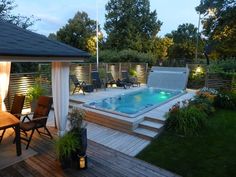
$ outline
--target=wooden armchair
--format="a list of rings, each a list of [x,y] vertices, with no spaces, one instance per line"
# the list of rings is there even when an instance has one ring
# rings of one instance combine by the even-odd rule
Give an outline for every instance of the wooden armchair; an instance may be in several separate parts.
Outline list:
[[[24,116],[22,123],[20,124],[20,128],[22,132],[26,135],[25,137],[21,137],[21,139],[27,142],[26,149],[28,149],[30,143],[33,135],[35,131],[36,130],[40,135],[43,134],[49,136],[52,140],[52,136],[51,134],[47,128],[46,125],[49,113],[50,112],[53,100],[52,97],[42,96],[40,96],[38,100],[37,105],[35,109],[31,120],[29,114]],[[44,128],[44,132],[40,131],[39,132],[39,128]],[[31,131],[29,138],[27,135],[27,132],[29,132]],[[25,121],[28,120],[27,122]]]

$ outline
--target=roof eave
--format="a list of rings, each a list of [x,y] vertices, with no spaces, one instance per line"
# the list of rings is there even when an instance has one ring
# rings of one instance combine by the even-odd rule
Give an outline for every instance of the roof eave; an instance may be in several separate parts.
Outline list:
[[[14,56],[4,55],[0,55],[0,61],[18,62],[84,62],[85,58],[87,58],[90,56]]]

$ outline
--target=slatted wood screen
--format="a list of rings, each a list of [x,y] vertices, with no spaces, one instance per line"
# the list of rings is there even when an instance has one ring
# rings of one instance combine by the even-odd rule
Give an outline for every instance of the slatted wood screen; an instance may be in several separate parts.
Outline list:
[[[113,76],[116,80],[121,77],[121,72],[123,71],[127,71],[131,68],[137,71],[138,76],[138,81],[142,83],[146,83],[148,66],[146,63],[100,63],[99,66],[99,68],[103,68],[107,71],[105,72],[111,72]],[[84,81],[87,83],[91,83],[91,71],[97,70],[96,69],[96,63],[82,63],[80,64],[72,64],[70,68],[70,74],[74,74],[80,81]],[[70,88],[71,92],[73,88],[73,82],[72,84],[70,80]]]
[[[205,86],[209,88],[220,89],[224,89],[228,90],[235,89],[235,88],[234,84],[233,83],[232,85],[233,81],[232,79],[227,79],[220,76],[218,74],[208,73],[206,77],[205,84]]]
[[[22,73],[18,74],[11,74],[10,76],[10,80],[8,92],[8,96],[6,97],[5,102],[6,105],[8,110],[10,109],[15,94],[22,94],[26,95],[26,93],[28,89],[29,88],[35,84],[35,78],[38,77],[38,74],[36,73]],[[51,95],[51,84],[47,82],[42,82],[41,84],[44,89],[46,90],[48,95]],[[26,99],[25,101],[24,108],[29,108],[30,106],[29,102]],[[39,76],[43,79],[47,78],[46,75],[43,74]]]

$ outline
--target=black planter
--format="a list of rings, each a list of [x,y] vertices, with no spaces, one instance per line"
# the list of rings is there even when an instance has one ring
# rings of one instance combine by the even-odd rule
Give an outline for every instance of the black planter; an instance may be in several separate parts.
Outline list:
[[[85,128],[83,128],[80,133],[80,135],[79,139],[80,137],[81,147],[79,151],[79,155],[82,156],[86,155],[87,145],[87,129]]]
[[[84,156],[86,156],[87,144],[87,130],[88,129],[84,128],[77,132],[76,130],[76,133],[78,137],[80,143],[80,147],[75,151],[77,152],[73,152],[71,155],[71,167],[73,168],[80,169],[79,164],[80,166],[80,161],[79,157]]]
[[[87,146],[87,129],[85,128],[81,128],[83,129],[75,129],[70,131],[73,131],[75,133],[77,138],[78,138],[80,145],[76,151],[72,152],[70,157],[64,157],[60,159],[61,166],[63,169],[70,168],[81,169],[80,166],[80,157],[86,157],[85,161],[86,167],[82,169],[86,169],[87,167],[87,158],[86,154]]]

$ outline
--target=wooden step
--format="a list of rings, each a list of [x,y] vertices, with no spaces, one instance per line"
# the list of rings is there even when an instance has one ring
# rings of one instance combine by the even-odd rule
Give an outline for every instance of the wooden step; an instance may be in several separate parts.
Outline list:
[[[152,140],[154,138],[158,135],[158,132],[153,131],[143,128],[138,127],[138,129],[137,127],[134,131],[134,135],[135,134],[140,137],[144,138],[148,140]]]
[[[167,118],[161,117],[162,118],[156,117],[151,117],[147,116],[149,117],[145,116],[144,119],[145,120],[152,122],[161,123],[159,124],[164,124],[166,119]]]
[[[156,122],[145,120],[139,124],[140,129],[141,128],[143,128],[153,131],[158,132],[164,125],[164,124]]]

